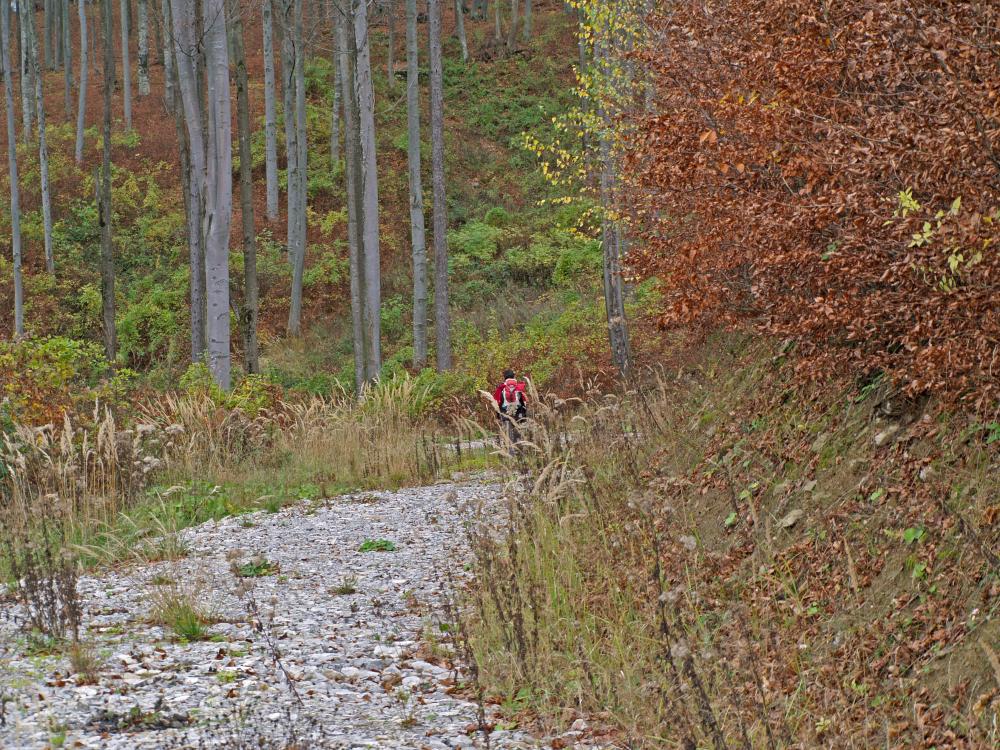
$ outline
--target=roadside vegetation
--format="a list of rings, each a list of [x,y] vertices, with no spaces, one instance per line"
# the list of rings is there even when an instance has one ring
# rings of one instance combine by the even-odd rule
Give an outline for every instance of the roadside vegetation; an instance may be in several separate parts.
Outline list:
[[[574,416],[555,403],[536,411],[539,420],[518,459],[532,471],[512,477],[501,510],[485,510],[469,537],[479,583],[469,595],[470,614],[464,628],[485,700],[503,705],[511,723],[541,724],[550,732],[566,731],[577,718],[596,722],[595,732],[630,747],[995,747],[1000,691],[997,655],[1000,584],[998,511],[1000,444],[996,427],[907,398],[884,381],[835,380],[822,388],[803,386],[778,345],[716,335],[702,346],[688,348],[674,365],[653,371],[633,389],[589,399]]]

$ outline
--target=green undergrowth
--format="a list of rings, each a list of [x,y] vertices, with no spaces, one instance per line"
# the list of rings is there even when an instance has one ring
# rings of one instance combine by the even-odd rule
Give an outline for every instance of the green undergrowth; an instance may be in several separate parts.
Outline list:
[[[678,368],[627,393],[590,402],[576,418],[573,441],[557,439],[570,423],[554,403],[542,416],[521,459],[535,468],[532,481],[513,481],[498,523],[486,517],[471,541],[479,583],[471,596],[466,628],[484,691],[506,708],[508,722],[540,721],[551,729],[565,728],[577,715],[601,719],[634,747],[716,746],[824,746],[833,733],[856,746],[945,746],[956,736],[975,748],[997,743],[998,703],[991,664],[1000,627],[997,507],[999,457],[988,420],[948,413],[926,402],[905,400],[878,378],[843,379],[822,390],[796,382],[783,354],[770,346],[717,335]],[[936,720],[910,722],[915,706]]]

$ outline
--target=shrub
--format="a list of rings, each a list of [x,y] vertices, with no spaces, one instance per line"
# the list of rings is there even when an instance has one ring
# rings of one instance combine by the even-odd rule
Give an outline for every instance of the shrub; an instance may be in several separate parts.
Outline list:
[[[79,406],[86,413],[89,409],[84,406],[98,395],[97,390],[108,370],[101,346],[95,343],[60,337],[49,337],[15,342],[0,342],[0,400],[7,400],[9,412],[15,420],[23,423],[36,424],[48,421],[61,421],[62,414]]]
[[[498,250],[500,238],[505,234],[500,228],[482,222],[474,221],[465,225],[461,229],[450,231],[448,237],[449,247],[452,253],[459,256],[466,256],[470,259],[481,262],[488,262],[494,258]]]

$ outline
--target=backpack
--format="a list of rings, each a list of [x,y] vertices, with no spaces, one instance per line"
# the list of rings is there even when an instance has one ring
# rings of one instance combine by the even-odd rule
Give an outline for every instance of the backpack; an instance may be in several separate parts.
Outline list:
[[[507,379],[503,384],[501,396],[502,400],[502,410],[506,413],[513,406],[515,411],[524,408],[524,397],[520,385],[516,379]]]

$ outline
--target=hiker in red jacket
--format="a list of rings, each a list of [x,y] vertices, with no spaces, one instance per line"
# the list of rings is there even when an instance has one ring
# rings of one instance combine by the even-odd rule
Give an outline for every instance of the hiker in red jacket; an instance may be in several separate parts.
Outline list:
[[[523,422],[527,416],[527,401],[526,384],[522,381],[518,380],[513,370],[508,369],[504,373],[504,380],[499,384],[494,392],[494,398],[501,414],[508,417],[516,422]]]

